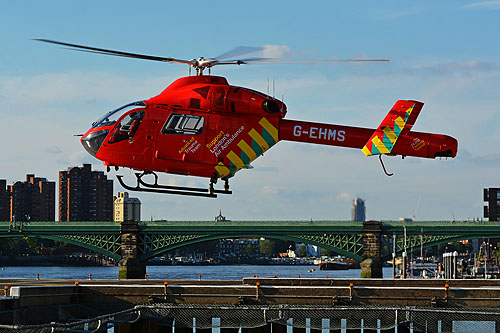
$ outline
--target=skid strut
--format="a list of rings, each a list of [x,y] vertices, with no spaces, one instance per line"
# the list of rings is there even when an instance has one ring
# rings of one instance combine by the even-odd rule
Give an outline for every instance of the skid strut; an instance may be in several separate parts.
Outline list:
[[[233,194],[229,189],[228,181],[226,179],[226,185],[223,190],[214,189],[214,183],[212,178],[208,189],[204,188],[188,187],[169,185],[164,185],[158,184],[158,175],[153,172],[143,172],[141,173],[135,173],[137,183],[135,187],[130,186],[124,183],[122,175],[117,175],[117,178],[122,187],[130,191],[134,191],[158,193],[190,196],[205,197],[216,198],[218,194]],[[142,177],[151,173],[155,178],[154,184],[148,183],[143,180]]]

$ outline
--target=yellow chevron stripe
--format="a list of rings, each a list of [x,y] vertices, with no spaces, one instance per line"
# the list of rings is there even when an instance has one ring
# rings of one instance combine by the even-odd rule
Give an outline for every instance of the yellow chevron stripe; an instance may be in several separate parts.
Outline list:
[[[256,143],[265,151],[269,149],[269,145],[267,143],[258,132],[254,129],[253,129],[249,131],[249,134]]]
[[[400,129],[402,131],[405,125],[405,121],[400,117],[398,117],[395,121],[395,125],[397,125]]]
[[[378,150],[379,150],[381,154],[386,154],[390,152],[379,138],[378,136],[374,136],[372,140],[372,142]]]
[[[394,132],[389,126],[386,126],[383,130],[383,131],[392,143],[393,144],[395,143],[398,137]]]
[[[371,156],[372,154],[371,152],[366,145],[365,145],[362,150],[363,153],[367,156]]]
[[[229,175],[230,174],[230,170],[221,162],[219,162],[219,163],[215,168],[221,178]]]
[[[244,168],[245,166],[242,160],[232,151],[231,151],[225,156],[236,166],[237,170]]]
[[[242,140],[237,144],[239,148],[241,148],[244,153],[249,157],[250,161],[252,161],[256,159],[257,158],[256,154],[250,146],[243,140]]]
[[[260,125],[267,130],[267,131],[273,138],[275,142],[278,142],[278,131],[264,116],[259,122]]]
[[[413,110],[413,106],[411,107],[407,110],[406,111],[406,112],[409,116]]]

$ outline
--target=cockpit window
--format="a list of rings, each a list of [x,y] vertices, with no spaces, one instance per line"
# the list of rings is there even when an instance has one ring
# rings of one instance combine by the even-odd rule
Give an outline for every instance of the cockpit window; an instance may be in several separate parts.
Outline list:
[[[104,126],[108,126],[113,124],[124,114],[131,110],[138,108],[142,108],[146,107],[146,104],[142,101],[138,101],[136,102],[130,103],[115,110],[109,112],[100,118],[95,122],[92,124],[92,128],[94,128]]]
[[[173,113],[170,115],[161,131],[162,134],[187,134],[192,135],[201,134],[203,130],[204,121],[204,117],[195,115]]]
[[[127,139],[131,139],[135,134],[140,125],[145,114],[145,110],[136,110],[138,111],[133,111],[123,117],[119,124],[115,127],[112,133],[108,142],[113,143],[119,142]]]

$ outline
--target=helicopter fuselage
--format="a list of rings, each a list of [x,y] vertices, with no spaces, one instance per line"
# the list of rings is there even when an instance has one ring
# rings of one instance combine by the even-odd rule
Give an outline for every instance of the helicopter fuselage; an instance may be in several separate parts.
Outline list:
[[[274,98],[247,88],[230,86],[224,77],[199,75],[181,78],[175,81],[157,96],[141,102],[137,102],[109,113],[96,122],[80,140],[87,151],[110,167],[126,167],[147,172],[158,172],[205,177],[213,179],[230,179],[239,170],[251,167],[251,163],[280,140],[294,141],[362,149],[376,129],[306,122],[284,119],[287,112],[285,104]],[[454,138],[445,135],[407,131],[401,133],[389,154],[430,158],[456,156],[458,143]]]

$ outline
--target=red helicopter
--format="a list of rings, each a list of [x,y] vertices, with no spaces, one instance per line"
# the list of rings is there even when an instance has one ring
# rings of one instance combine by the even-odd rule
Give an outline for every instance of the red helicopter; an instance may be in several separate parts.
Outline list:
[[[87,52],[165,62],[183,63],[195,68],[197,75],[180,78],[172,83],[160,94],[147,100],[134,102],[109,112],[93,123],[91,128],[82,136],[81,143],[90,154],[103,161],[108,169],[126,167],[143,172],[135,174],[138,181],[135,186],[126,185],[121,176],[117,176],[120,183],[126,190],[209,197],[215,197],[219,194],[230,194],[229,181],[239,170],[253,168],[250,163],[281,140],[293,141],[361,149],[366,156],[378,155],[385,173],[388,175],[381,158],[383,154],[419,157],[423,158],[456,157],[458,144],[456,139],[446,135],[411,131],[413,126],[423,106],[422,102],[410,100],[398,100],[378,127],[374,129],[308,122],[285,119],[287,109],[284,103],[265,94],[247,88],[231,86],[224,77],[203,75],[203,71],[217,65],[260,63],[323,62],[350,61],[388,61],[383,59],[278,61],[266,58],[254,58],[234,60],[225,60],[232,57],[255,52],[258,48],[240,47],[215,58],[185,60],[145,55],[97,48],[42,39],[35,40],[56,44]],[[156,172],[210,178],[208,189],[165,185],[159,184]],[[219,178],[225,182],[223,189],[214,189]],[[143,177],[150,174],[154,175],[154,182],[146,182]]]

